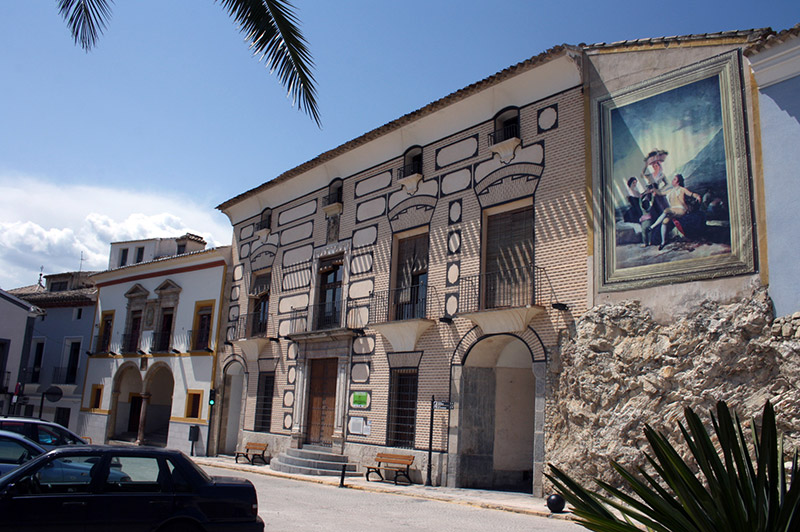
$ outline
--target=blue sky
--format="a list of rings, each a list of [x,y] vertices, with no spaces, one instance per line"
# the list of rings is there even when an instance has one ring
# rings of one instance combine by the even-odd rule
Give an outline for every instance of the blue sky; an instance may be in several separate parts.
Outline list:
[[[276,79],[250,55],[242,36],[222,8],[211,0],[117,0],[109,26],[96,49],[87,54],[75,46],[53,0],[3,0],[0,4],[0,223],[0,289],[35,283],[41,266],[45,274],[106,267],[109,242],[196,232],[215,245],[229,245],[232,233],[227,219],[213,207],[347,141],[470,84],[558,44],[576,44],[765,27],[781,30],[800,22],[800,1],[780,0],[758,3],[741,1],[603,2],[540,2],[517,0],[406,0],[299,1],[295,4],[315,61],[323,128],[294,108]]]

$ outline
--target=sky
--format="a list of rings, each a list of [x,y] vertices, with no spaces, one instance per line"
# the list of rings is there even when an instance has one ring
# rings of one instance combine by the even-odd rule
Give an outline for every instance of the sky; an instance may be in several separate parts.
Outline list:
[[[54,0],[0,0],[0,285],[3,290],[37,283],[39,274],[106,269],[110,242],[198,233],[213,247],[231,244],[231,223],[214,207],[356,137],[556,45],[590,43],[768,27],[780,32],[800,22],[800,1],[772,0],[754,5],[750,0],[643,2],[476,0],[294,0],[297,14],[314,59],[322,127],[294,107],[276,78],[249,52],[243,36],[219,3],[212,0],[116,0],[110,21],[97,47],[87,54],[74,44]]]

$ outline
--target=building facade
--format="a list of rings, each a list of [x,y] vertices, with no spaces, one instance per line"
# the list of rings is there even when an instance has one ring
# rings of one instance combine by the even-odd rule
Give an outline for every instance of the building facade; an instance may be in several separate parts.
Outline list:
[[[23,382],[24,370],[28,364],[28,356],[33,335],[36,319],[45,315],[45,311],[23,300],[4,290],[0,290],[0,399],[0,412],[6,415],[16,414],[21,411],[24,413],[27,406],[22,404],[21,398],[24,394]]]
[[[111,243],[111,269],[91,276],[97,288],[97,309],[94,317],[93,336],[82,392],[81,432],[96,442],[119,440],[165,446],[203,455],[207,449],[210,408],[209,401],[214,379],[218,341],[217,330],[222,310],[220,303],[230,260],[229,247],[205,249],[206,243],[199,237],[190,234],[176,239]],[[133,259],[120,267],[126,249],[134,252]],[[137,248],[145,250],[137,257]],[[149,255],[146,250],[160,250]]]
[[[38,416],[58,423],[73,430],[77,430],[83,379],[86,366],[87,352],[90,348],[96,297],[96,291],[88,276],[95,272],[68,272],[44,276],[45,284],[11,290],[13,294],[44,310],[46,314],[36,318],[26,365],[22,369],[21,377],[27,402],[25,414]],[[49,400],[44,397],[49,390]]]

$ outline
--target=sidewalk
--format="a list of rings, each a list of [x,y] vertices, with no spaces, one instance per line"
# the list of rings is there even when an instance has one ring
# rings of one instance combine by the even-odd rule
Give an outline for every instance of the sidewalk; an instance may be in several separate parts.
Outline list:
[[[367,482],[363,476],[345,478],[345,484],[347,488],[373,492],[388,493],[432,500],[455,503],[478,507],[568,520],[572,519],[570,513],[552,514],[547,507],[545,499],[535,497],[522,493],[429,486],[417,484],[407,485],[396,485],[392,482]],[[216,457],[191,457],[199,465],[230,469],[230,470],[254,473],[333,486],[339,486],[340,478],[320,476],[283,473],[271,470],[270,465],[254,465],[243,463],[236,464],[233,458],[228,456]]]

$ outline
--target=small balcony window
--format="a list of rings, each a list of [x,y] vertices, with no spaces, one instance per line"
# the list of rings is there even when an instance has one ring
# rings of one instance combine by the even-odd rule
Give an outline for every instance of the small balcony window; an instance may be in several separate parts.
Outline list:
[[[494,120],[494,128],[493,132],[489,134],[489,141],[490,147],[513,139],[520,139],[520,133],[519,110],[515,108],[509,108],[498,113]]]
[[[398,171],[398,178],[403,179],[417,174],[422,175],[422,148],[418,146],[414,146],[406,151],[403,158],[403,166]]]
[[[259,220],[256,225],[256,231],[263,231],[261,230],[269,231],[271,228],[271,218],[272,210],[269,208],[265,208],[262,212]]]

